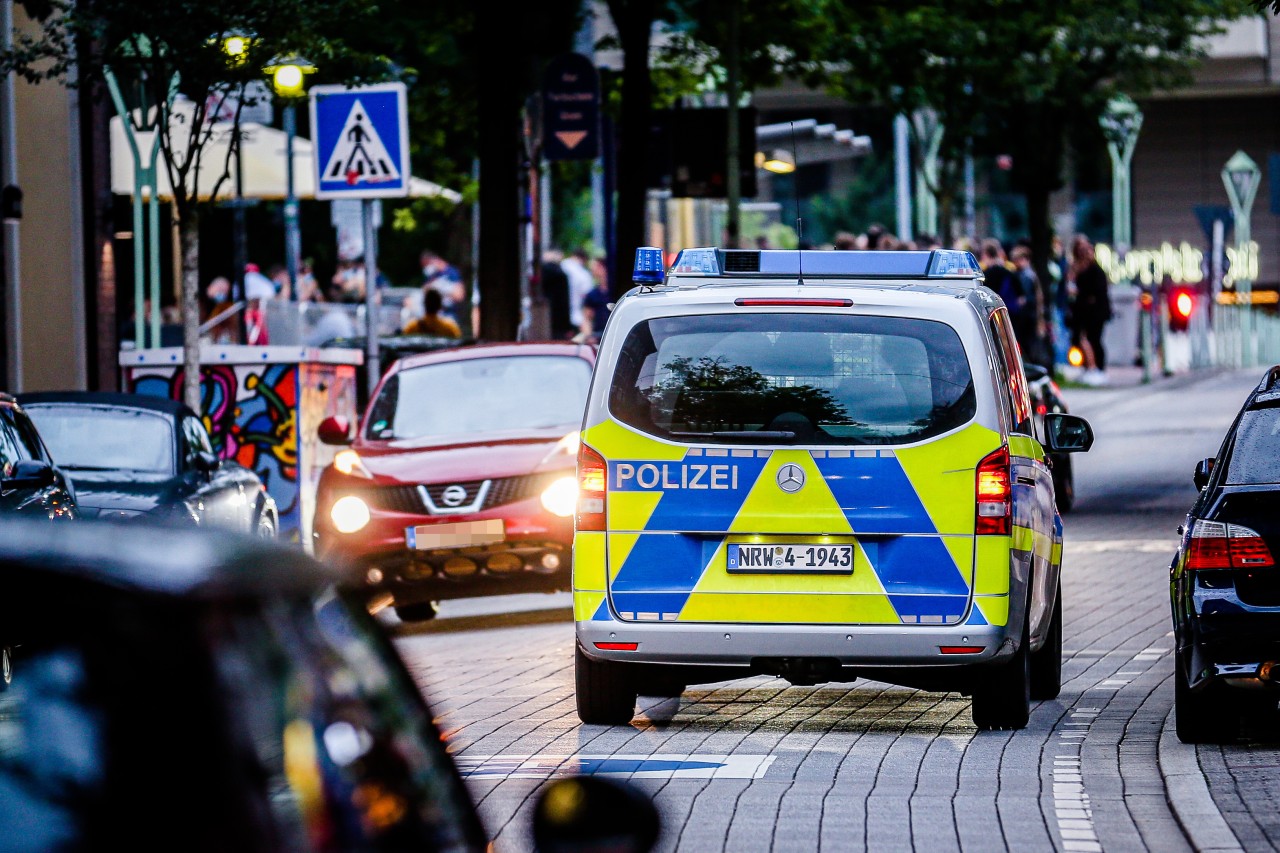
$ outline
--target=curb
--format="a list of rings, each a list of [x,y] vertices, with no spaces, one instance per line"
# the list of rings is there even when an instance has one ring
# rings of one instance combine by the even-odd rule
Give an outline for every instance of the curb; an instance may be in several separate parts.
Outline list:
[[[1158,765],[1165,787],[1167,800],[1182,831],[1195,850],[1219,853],[1243,853],[1243,848],[1213,800],[1196,755],[1196,747],[1179,743],[1173,728],[1173,709],[1164,720],[1158,744]]]

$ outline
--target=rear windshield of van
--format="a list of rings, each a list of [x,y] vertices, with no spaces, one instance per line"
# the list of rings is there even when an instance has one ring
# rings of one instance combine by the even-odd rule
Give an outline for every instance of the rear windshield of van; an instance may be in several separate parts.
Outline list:
[[[784,444],[891,444],[927,439],[967,423],[976,413],[975,388],[965,352],[956,331],[944,323],[910,318],[825,314],[745,313],[737,315],[687,316],[651,319],[632,327],[622,348],[610,395],[610,412],[621,421],[645,432],[675,441]]]

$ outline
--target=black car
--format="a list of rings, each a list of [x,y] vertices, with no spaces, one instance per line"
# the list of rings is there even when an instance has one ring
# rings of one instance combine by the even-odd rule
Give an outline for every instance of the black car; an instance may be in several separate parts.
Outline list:
[[[1044,415],[1052,413],[1068,413],[1068,409],[1059,387],[1048,370],[1043,366],[1026,363],[1024,367],[1038,435],[1043,437]],[[1074,503],[1074,478],[1070,453],[1050,453],[1049,458],[1057,505],[1060,512],[1065,514],[1072,510]]]
[[[1248,398],[1228,432],[1217,456],[1199,462],[1193,477],[1200,494],[1180,530],[1182,540],[1171,567],[1171,601],[1176,640],[1175,671],[1176,731],[1185,743],[1220,742],[1236,737],[1242,714],[1275,708],[1280,691],[1280,572],[1274,557],[1280,550],[1280,368],[1272,367]]]
[[[0,696],[0,850],[257,851],[485,851],[487,837],[430,711],[405,668],[360,601],[332,586],[341,574],[290,548],[242,537],[157,528],[142,537],[121,537],[119,526],[86,520],[56,538],[29,522],[0,523],[0,572],[5,576],[5,595],[0,598],[0,642],[19,644],[21,656],[10,690]],[[537,809],[533,831],[541,850],[644,850],[656,840],[656,814],[634,791],[587,778],[552,783]]]
[[[69,520],[78,517],[75,492],[55,463],[28,414],[11,395],[0,393],[0,516],[14,515],[47,519],[53,521]]]
[[[27,415],[11,395],[0,393],[0,516],[16,516],[61,521],[76,519],[79,515],[73,491],[61,471],[56,468],[36,429]],[[12,678],[12,649],[0,643],[0,691],[6,690]]]
[[[232,461],[218,459],[202,420],[182,403],[154,396],[87,392],[51,392],[20,395],[19,400],[36,425],[59,465],[72,479],[80,509],[85,516],[113,520],[140,520],[206,526],[273,537],[278,529],[278,510],[256,473]]]

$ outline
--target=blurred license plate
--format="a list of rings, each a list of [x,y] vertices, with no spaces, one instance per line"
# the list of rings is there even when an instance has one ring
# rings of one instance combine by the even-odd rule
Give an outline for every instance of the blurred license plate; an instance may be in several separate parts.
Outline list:
[[[766,544],[728,544],[727,549],[727,571],[731,573],[800,573],[851,574],[853,569],[853,544],[783,543]]]
[[[480,521],[417,526],[405,528],[406,547],[411,550],[422,550],[483,545],[504,541],[505,537],[504,519],[490,519]]]

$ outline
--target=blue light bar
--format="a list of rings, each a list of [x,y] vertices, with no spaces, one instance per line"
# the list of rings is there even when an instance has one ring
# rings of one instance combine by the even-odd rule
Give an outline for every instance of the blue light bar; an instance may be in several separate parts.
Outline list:
[[[719,276],[721,272],[717,249],[712,248],[683,249],[678,255],[671,269],[672,274],[710,276]]]
[[[759,274],[794,276],[798,275],[868,277],[924,277],[929,265],[929,252],[903,251],[803,251],[765,250],[759,252]]]
[[[983,273],[975,257],[969,251],[937,249],[933,251],[928,270],[928,278],[967,278],[982,277]]]
[[[669,272],[673,275],[707,277],[731,276],[813,277],[839,277],[881,279],[968,279],[979,278],[983,275],[975,257],[970,252],[955,250],[907,251],[776,250],[723,250],[712,248],[682,249]]]
[[[635,258],[633,270],[633,283],[645,285],[661,284],[665,278],[663,253],[662,248],[647,246],[637,248]]]

